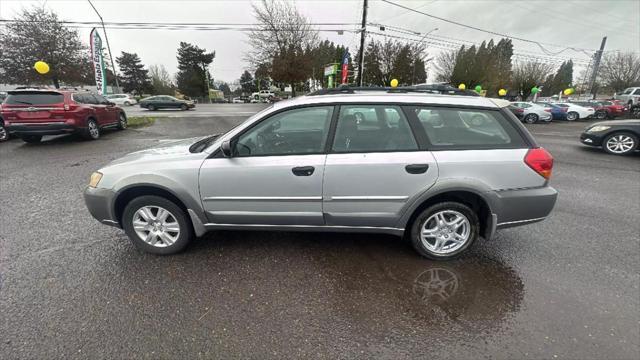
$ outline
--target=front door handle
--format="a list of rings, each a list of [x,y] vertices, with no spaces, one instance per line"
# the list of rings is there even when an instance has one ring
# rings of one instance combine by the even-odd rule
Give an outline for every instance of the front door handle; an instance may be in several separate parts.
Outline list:
[[[413,174],[420,174],[424,173],[428,170],[429,166],[428,164],[412,164],[405,166],[406,173]]]
[[[303,166],[301,167],[294,167],[292,170],[293,174],[297,176],[311,176],[314,172],[315,168],[312,166]]]

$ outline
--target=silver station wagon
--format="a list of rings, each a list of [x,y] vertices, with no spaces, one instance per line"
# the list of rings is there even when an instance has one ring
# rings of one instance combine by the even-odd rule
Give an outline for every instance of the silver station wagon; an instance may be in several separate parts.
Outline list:
[[[276,103],[224,134],[167,143],[162,146],[129,154],[94,173],[84,195],[89,212],[102,223],[122,228],[138,249],[157,254],[172,254],[184,249],[192,238],[216,229],[361,232],[384,233],[408,237],[419,254],[431,259],[452,259],[467,250],[479,236],[489,240],[498,229],[538,222],[548,216],[555,204],[557,193],[549,184],[553,160],[507,108],[509,102],[474,96],[440,95],[399,91],[342,90],[335,93],[307,96]]]

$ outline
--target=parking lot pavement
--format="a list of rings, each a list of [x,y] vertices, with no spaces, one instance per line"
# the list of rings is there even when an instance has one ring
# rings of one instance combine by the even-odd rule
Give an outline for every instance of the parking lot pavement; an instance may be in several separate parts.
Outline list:
[[[179,109],[164,109],[152,111],[142,108],[138,105],[130,106],[124,106],[123,108],[128,116],[143,116],[166,117],[199,117],[222,116],[228,116],[232,115],[236,116],[247,117],[266,107],[271,106],[268,104],[253,104],[249,103],[245,104],[240,104],[226,103],[224,104],[197,104],[195,108],[187,111],[183,111]]]
[[[278,358],[301,357],[348,358],[570,358],[575,359],[636,358],[640,355],[639,312],[640,156],[616,157],[579,145],[577,137],[585,123],[555,123],[528,126],[542,145],[549,149],[556,159],[552,183],[561,193],[555,210],[545,222],[501,231],[493,241],[479,241],[468,255],[455,262],[431,262],[418,257],[407,242],[391,236],[376,235],[245,232],[216,232],[196,241],[183,253],[165,258],[137,252],[120,230],[99,224],[86,211],[81,194],[91,172],[121,155],[170,139],[223,131],[243,120],[238,115],[182,118],[160,118],[149,128],[106,133],[99,141],[89,142],[61,136],[32,146],[15,140],[0,144],[0,358]]]

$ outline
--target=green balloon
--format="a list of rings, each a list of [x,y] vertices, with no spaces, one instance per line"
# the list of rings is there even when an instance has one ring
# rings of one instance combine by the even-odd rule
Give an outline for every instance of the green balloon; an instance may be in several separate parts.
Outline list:
[[[534,94],[538,93],[539,92],[539,88],[538,88],[534,86],[531,90],[531,93]]]
[[[477,85],[475,88],[475,91],[479,93],[479,91],[480,93],[482,89],[481,85]]]

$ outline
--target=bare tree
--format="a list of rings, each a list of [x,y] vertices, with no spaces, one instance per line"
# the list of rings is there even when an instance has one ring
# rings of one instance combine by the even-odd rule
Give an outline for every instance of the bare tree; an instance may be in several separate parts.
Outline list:
[[[613,91],[619,91],[631,86],[640,84],[640,55],[632,52],[614,52],[606,54],[603,58],[600,66],[599,75],[602,84]]]
[[[270,63],[275,55],[286,51],[292,47],[299,47],[303,49],[313,48],[318,42],[318,32],[310,24],[307,18],[298,12],[294,5],[288,2],[280,0],[263,0],[259,5],[253,5],[254,14],[259,24],[256,29],[250,33],[248,42],[252,48],[246,55],[246,59],[255,67],[264,63]]]
[[[519,61],[514,64],[512,71],[512,85],[514,89],[521,93],[524,100],[530,95],[532,87],[537,86],[544,83],[546,78],[554,72],[554,67],[552,64],[539,62],[527,61]]]
[[[458,51],[454,50],[447,50],[439,53],[436,57],[434,63],[434,67],[436,71],[436,82],[450,82],[452,77],[453,71],[456,63]]]
[[[174,86],[170,75],[164,66],[165,65],[151,65],[149,68],[149,75],[151,79],[151,83],[155,94],[168,95],[174,95]]]

